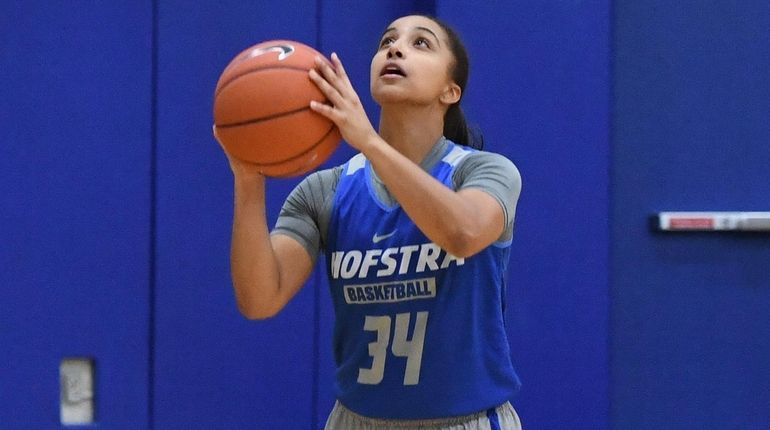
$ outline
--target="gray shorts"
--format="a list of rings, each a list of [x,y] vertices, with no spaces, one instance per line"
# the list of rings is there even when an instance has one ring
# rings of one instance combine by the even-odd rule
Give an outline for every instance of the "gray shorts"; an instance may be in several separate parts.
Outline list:
[[[470,415],[443,419],[419,420],[384,420],[365,417],[353,412],[337,401],[326,423],[325,430],[469,430],[521,430],[521,424],[518,416],[509,402],[489,410]]]

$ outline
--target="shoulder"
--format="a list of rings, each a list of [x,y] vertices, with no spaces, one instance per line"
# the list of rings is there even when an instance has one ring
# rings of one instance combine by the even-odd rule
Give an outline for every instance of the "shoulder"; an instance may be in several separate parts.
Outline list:
[[[502,155],[490,152],[473,150],[464,155],[457,165],[452,179],[456,190],[471,188],[479,189],[489,194],[499,202],[504,214],[505,229],[499,240],[503,241],[510,239],[512,235],[517,203],[522,188],[521,177],[518,169],[512,161]]]
[[[504,178],[507,183],[514,187],[520,187],[521,181],[521,175],[519,169],[511,160],[500,154],[484,151],[472,150],[468,150],[467,154],[458,160],[455,171],[455,181],[458,185],[463,183],[466,179],[478,176],[487,176],[492,175],[498,178]]]
[[[307,175],[297,186],[291,194],[299,194],[317,196],[324,196],[334,192],[341,176],[344,166],[337,166],[332,168],[320,170]]]

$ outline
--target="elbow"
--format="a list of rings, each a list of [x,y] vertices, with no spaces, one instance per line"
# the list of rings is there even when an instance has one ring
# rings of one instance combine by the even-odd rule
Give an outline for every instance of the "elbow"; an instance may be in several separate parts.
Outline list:
[[[238,310],[243,317],[249,320],[263,320],[271,318],[277,315],[283,307],[279,304],[279,300],[269,297],[249,294],[249,289],[245,288],[239,289],[236,283],[234,283],[236,294],[236,301]]]
[[[238,305],[238,309],[242,316],[247,319],[252,321],[259,320],[264,320],[269,319],[277,315],[280,309],[275,308],[266,306],[247,305],[239,302]]]
[[[465,259],[471,257],[477,253],[478,251],[473,250],[465,246],[461,245],[452,245],[445,248],[444,249],[446,252],[457,258]]]
[[[467,229],[460,228],[451,232],[445,242],[445,246],[441,247],[450,254],[458,258],[468,258],[476,254],[483,248],[478,245],[480,241],[478,235]]]

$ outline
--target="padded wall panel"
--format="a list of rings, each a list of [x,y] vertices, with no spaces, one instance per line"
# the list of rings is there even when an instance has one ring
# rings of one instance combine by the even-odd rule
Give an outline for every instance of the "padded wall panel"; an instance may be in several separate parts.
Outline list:
[[[211,135],[213,91],[220,73],[236,53],[258,42],[271,39],[293,39],[315,46],[316,28],[316,5],[315,1],[203,2],[163,1],[159,3],[157,210],[157,251],[155,397],[155,428],[308,428],[311,422],[313,351],[313,292],[306,288],[276,318],[266,321],[249,321],[238,314],[229,275],[229,249],[232,214],[232,177],[225,156]],[[270,180],[268,184],[268,212],[272,223],[284,199],[297,180]]]
[[[649,231],[647,217],[661,210],[770,211],[770,51],[770,3],[759,0],[739,2],[616,2],[614,13],[613,187],[612,310],[612,361],[611,420],[613,428],[633,430],[653,428],[764,429],[770,422],[770,281],[767,264],[770,259],[770,236],[753,234],[666,234]]]
[[[65,357],[89,357],[95,361],[96,427],[125,430],[147,426],[148,360],[150,171],[151,13],[149,1],[122,4],[70,2],[3,2],[0,8],[0,181],[0,373],[0,424],[3,428],[59,428],[59,362]]]

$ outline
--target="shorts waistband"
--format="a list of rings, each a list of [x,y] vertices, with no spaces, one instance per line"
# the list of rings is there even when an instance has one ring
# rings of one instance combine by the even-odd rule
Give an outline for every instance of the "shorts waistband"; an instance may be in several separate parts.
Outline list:
[[[433,419],[407,420],[400,420],[382,419],[367,417],[359,414],[351,410],[337,400],[335,407],[344,410],[344,413],[363,424],[385,426],[398,428],[399,427],[409,428],[423,426],[448,426],[466,423],[476,421],[486,416],[492,410],[498,411],[502,408],[511,407],[510,402],[506,402],[498,406],[467,415]]]

